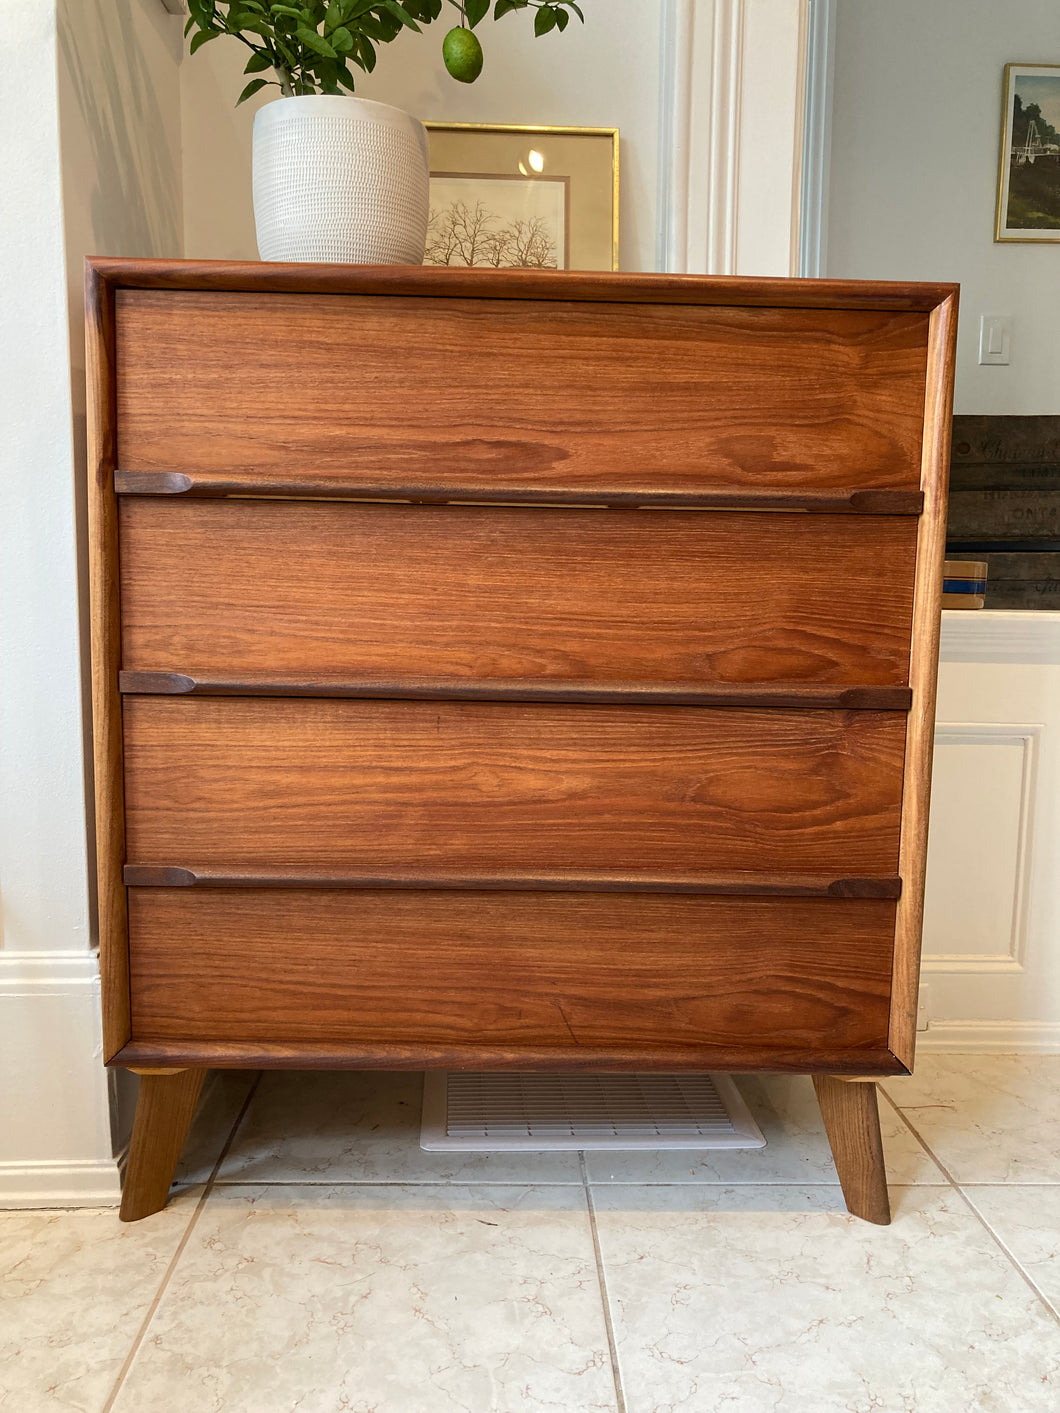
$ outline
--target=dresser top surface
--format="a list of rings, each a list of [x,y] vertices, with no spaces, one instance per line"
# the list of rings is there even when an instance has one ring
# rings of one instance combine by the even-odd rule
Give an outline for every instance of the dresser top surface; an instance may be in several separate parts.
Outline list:
[[[688,275],[648,273],[477,269],[398,265],[378,266],[87,257],[85,273],[90,283],[112,288],[193,290],[227,292],[346,293],[409,296],[717,305],[786,308],[837,308],[930,311],[958,294],[958,284],[939,283]]]

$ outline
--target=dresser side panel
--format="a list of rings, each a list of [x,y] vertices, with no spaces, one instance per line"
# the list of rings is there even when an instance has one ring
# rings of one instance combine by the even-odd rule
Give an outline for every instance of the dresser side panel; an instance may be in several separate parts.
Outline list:
[[[952,294],[932,312],[921,485],[926,499],[918,530],[910,672],[913,700],[907,723],[899,867],[904,884],[896,919],[892,1012],[888,1045],[907,1069],[912,1070],[915,1050],[932,761],[943,575],[958,307],[957,293]]]
[[[121,699],[118,689],[121,643],[117,509],[113,489],[116,434],[114,291],[89,262],[86,266],[86,316],[88,520],[95,838],[104,1056],[108,1061],[128,1040],[130,1031],[127,914],[127,898],[121,872],[125,853]]]

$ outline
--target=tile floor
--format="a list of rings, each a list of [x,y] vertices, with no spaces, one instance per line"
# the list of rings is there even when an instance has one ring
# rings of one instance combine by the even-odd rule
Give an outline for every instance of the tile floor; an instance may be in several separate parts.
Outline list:
[[[120,1225],[113,1210],[0,1212],[0,1410],[9,1413],[460,1413],[1055,1413],[1060,1412],[1060,1056],[944,1056],[923,1056],[915,1078],[886,1082],[883,1110],[894,1224],[876,1228],[846,1216],[809,1081],[781,1076],[739,1082],[770,1142],[764,1150],[707,1154],[433,1155],[418,1149],[419,1076],[291,1074],[213,1076],[167,1210],[138,1224]]]

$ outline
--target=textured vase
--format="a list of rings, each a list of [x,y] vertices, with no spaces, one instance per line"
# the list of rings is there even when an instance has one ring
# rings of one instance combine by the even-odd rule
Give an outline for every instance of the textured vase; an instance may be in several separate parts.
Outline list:
[[[259,255],[266,261],[323,262],[381,264],[419,264],[423,261],[429,205],[428,137],[422,124],[400,109],[377,102],[344,96],[309,95],[279,99],[262,107],[255,116],[253,144],[253,196]]]

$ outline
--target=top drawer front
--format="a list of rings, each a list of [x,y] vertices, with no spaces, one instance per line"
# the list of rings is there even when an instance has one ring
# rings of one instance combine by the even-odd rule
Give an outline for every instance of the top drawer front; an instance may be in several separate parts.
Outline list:
[[[240,483],[288,487],[301,481],[427,494],[483,485],[511,491],[591,490],[687,492],[705,488],[917,488],[920,476],[928,322],[924,313],[381,296],[121,290],[116,294],[118,465],[125,472],[173,471],[211,475],[238,491]]]

